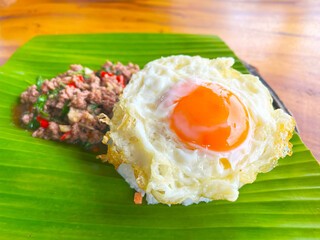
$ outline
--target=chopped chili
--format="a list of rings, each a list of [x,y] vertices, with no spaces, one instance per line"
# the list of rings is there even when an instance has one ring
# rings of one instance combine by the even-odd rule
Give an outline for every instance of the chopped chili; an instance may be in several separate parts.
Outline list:
[[[114,76],[114,74],[107,72],[106,74],[111,77],[112,76]]]
[[[79,75],[78,77],[79,81],[84,82],[84,79],[82,75]]]
[[[100,73],[101,78],[102,77],[104,77],[106,75],[112,77],[110,76],[114,76],[114,74],[108,72],[102,71]]]
[[[75,83],[68,83],[70,84],[66,84],[71,87],[76,88],[76,87]]]
[[[49,124],[49,121],[48,121],[44,119],[39,116],[37,116],[37,120],[40,124],[40,126],[44,128],[48,128]]]
[[[67,131],[69,132],[65,132],[61,137],[60,140],[65,140],[68,135],[71,134],[71,131]]]
[[[117,75],[117,79],[120,84],[123,88],[125,87],[125,83],[124,76],[123,75],[119,75],[118,77]]]
[[[102,71],[100,73],[101,78],[102,77],[104,77],[107,73],[108,72]]]

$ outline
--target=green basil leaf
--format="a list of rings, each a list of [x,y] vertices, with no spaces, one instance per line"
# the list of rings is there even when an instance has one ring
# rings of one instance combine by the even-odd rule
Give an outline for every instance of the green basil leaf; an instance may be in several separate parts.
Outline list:
[[[81,69],[83,70],[79,70],[72,73],[71,75],[81,74],[84,75],[85,73],[85,69]]]
[[[36,81],[37,90],[38,92],[42,92],[42,91],[41,87],[45,80],[40,76],[39,76]]]
[[[49,90],[49,94],[48,94],[50,99],[52,99],[56,98],[59,94],[61,89],[59,88],[57,88],[53,90]]]
[[[83,145],[81,146],[87,149],[91,147],[92,145],[92,144],[88,142],[84,142],[80,145]]]
[[[32,121],[29,122],[27,126],[27,128],[34,131],[35,130],[39,128],[40,126],[40,124],[37,120],[37,114],[34,114]]]
[[[105,70],[99,70],[94,74],[98,77],[100,77],[101,72]]]
[[[43,116],[47,117],[51,116],[50,115],[42,110],[39,109],[39,111]]]
[[[59,83],[64,89],[67,85],[61,82],[59,82]],[[62,90],[61,88],[60,90]]]
[[[67,115],[70,109],[71,108],[67,105],[71,102],[70,101],[69,99],[68,102],[67,100],[62,109],[62,115]]]
[[[37,100],[35,104],[34,103],[34,108],[36,108],[40,111],[41,110],[43,111],[44,106],[48,98],[48,95],[40,95]]]
[[[95,111],[99,106],[99,104],[95,103],[94,103],[89,106],[90,110]]]

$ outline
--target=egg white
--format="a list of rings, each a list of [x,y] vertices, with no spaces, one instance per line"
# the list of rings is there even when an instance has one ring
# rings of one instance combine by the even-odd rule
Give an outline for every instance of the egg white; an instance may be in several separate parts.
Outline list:
[[[234,201],[238,198],[238,189],[244,184],[253,182],[258,172],[267,172],[275,166],[279,158],[291,153],[291,146],[289,142],[295,125],[293,118],[281,110],[274,110],[272,106],[272,99],[266,87],[261,83],[257,77],[247,74],[242,74],[231,67],[234,63],[233,58],[224,58],[210,59],[180,55],[163,58],[150,62],[139,72],[134,75],[125,89],[121,98],[114,110],[114,115],[110,123],[110,130],[105,137],[105,142],[112,140],[105,160],[119,167],[120,172],[135,189],[148,194],[150,203],[160,202],[169,204],[197,202],[202,200],[207,201],[211,199],[223,199]],[[250,122],[250,130],[246,141],[238,147],[230,151],[222,152],[216,152],[201,148],[192,150],[185,146],[170,128],[168,122],[168,118],[175,105],[165,104],[168,99],[169,90],[176,84],[189,80],[199,82],[214,82],[223,86],[238,96],[248,110]],[[219,159],[225,158],[229,161],[231,168],[226,169]],[[134,173],[134,179],[132,175],[132,169]]]

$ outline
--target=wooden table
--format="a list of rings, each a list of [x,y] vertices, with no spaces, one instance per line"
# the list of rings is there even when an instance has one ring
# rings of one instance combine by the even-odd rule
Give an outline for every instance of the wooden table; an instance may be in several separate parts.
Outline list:
[[[109,1],[71,0],[67,1],[33,0],[22,1],[18,0],[0,0],[0,53],[0,64],[4,63],[17,48],[33,37],[41,34],[128,32],[150,32],[215,34],[220,36],[235,52],[242,59],[258,68],[261,74],[277,93],[294,115],[302,138],[318,160],[320,159],[320,13],[320,1],[260,0],[252,1],[220,0],[174,0],[170,1],[154,0]]]

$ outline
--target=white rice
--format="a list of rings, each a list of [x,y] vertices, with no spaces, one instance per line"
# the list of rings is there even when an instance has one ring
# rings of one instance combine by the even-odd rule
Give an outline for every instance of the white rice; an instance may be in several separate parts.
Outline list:
[[[143,197],[146,195],[146,200],[148,204],[158,204],[159,202],[154,198],[152,194],[145,193],[137,184],[135,179],[134,172],[130,164],[128,164],[122,163],[118,168],[117,170],[119,174],[123,177],[130,186],[132,188],[141,193]],[[213,200],[211,199],[201,197],[199,201],[196,201],[196,202],[188,198],[181,203],[182,205],[186,206],[196,203],[194,204],[198,204],[200,202],[209,202]],[[166,204],[170,206],[172,205],[170,204]]]

